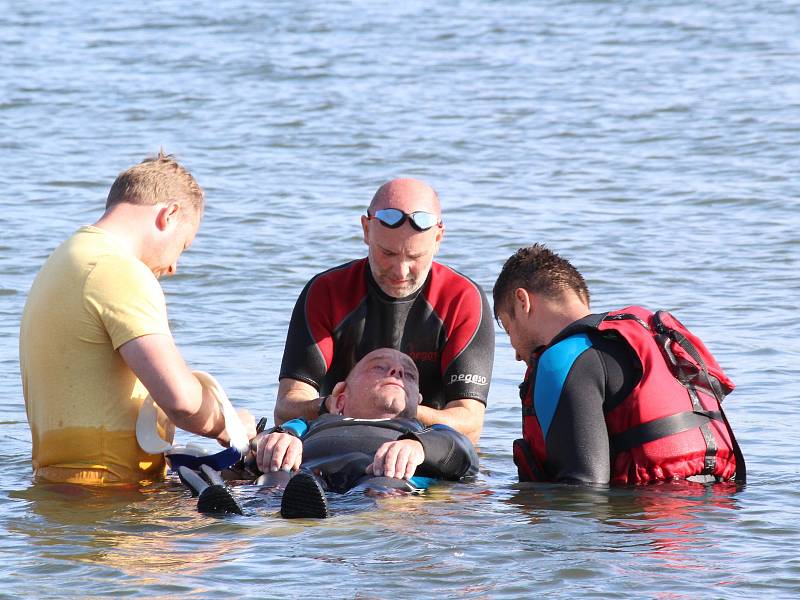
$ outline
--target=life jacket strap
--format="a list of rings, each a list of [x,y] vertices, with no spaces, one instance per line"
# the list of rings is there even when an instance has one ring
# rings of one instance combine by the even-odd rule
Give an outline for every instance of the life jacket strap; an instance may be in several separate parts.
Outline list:
[[[657,419],[644,423],[612,436],[611,441],[611,449],[614,454],[626,451],[649,442],[706,425],[712,420],[723,420],[722,414],[718,411],[705,411],[701,412],[688,411]]]

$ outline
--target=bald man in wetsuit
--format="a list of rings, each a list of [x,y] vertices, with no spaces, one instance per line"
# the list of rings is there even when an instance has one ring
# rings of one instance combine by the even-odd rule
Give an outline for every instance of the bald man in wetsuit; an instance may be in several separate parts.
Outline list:
[[[410,357],[394,349],[384,348],[372,351],[359,361],[345,380],[335,386],[331,395],[332,412],[311,422],[296,418],[256,437],[256,464],[265,475],[259,483],[270,484],[270,476],[296,472],[286,486],[282,500],[281,512],[284,517],[325,517],[329,515],[325,491],[344,492],[358,485],[377,482],[383,487],[412,490],[415,477],[455,480],[477,473],[478,459],[474,448],[466,436],[445,425],[423,426],[416,417],[420,399],[418,370]]]
[[[296,418],[312,420],[334,409],[333,386],[344,379],[358,360],[374,349],[384,347],[395,348],[412,357],[419,372],[422,401],[416,416],[423,425],[446,424],[469,437],[476,444],[481,434],[494,357],[494,334],[487,297],[478,285],[461,274],[433,260],[445,232],[438,195],[430,185],[416,179],[395,179],[379,187],[361,221],[364,241],[368,248],[368,256],[320,273],[309,281],[297,300],[290,323],[279,377],[280,381],[274,415],[277,424]]]

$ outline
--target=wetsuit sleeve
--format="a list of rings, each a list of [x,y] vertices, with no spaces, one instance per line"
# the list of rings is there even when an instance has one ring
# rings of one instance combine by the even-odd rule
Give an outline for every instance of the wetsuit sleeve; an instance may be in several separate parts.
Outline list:
[[[626,397],[638,381],[638,372],[629,353],[621,343],[602,339],[595,339],[592,346],[577,357],[571,367],[561,389],[551,421],[544,436],[547,456],[545,468],[555,481],[577,483],[606,484],[610,481],[611,467],[610,443],[604,411]],[[537,400],[537,415],[547,400],[540,396]]]
[[[488,396],[494,357],[495,341],[494,328],[486,295],[480,287],[474,284],[473,299],[466,298],[461,302],[456,316],[452,319],[447,341],[442,353],[442,367],[446,402],[464,398],[471,398],[486,404]]]
[[[416,475],[449,480],[458,480],[464,477],[475,475],[478,470],[478,457],[473,445],[467,437],[446,425],[439,424],[419,432],[410,432],[403,435],[398,439],[414,439],[422,444],[425,456],[425,460],[417,469]]]
[[[327,364],[318,342],[313,337],[311,331],[311,324],[307,321],[310,310],[314,315],[325,307],[308,307],[310,287],[316,282],[314,278],[306,285],[300,295],[294,307],[287,334],[280,372],[279,379],[290,378],[305,382],[319,390],[327,369]],[[318,327],[322,338],[319,342],[332,344],[332,332],[325,332],[322,327]]]

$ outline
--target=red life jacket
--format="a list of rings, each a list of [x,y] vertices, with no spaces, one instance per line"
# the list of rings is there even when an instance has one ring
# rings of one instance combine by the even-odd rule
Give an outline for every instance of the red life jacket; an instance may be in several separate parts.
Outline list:
[[[610,482],[615,484],[640,483],[686,478],[697,475],[710,475],[719,480],[729,480],[735,475],[738,483],[745,480],[745,464],[740,450],[721,407],[721,400],[735,388],[703,343],[665,310],[654,313],[640,307],[631,307],[608,313],[595,329],[587,325],[586,330],[623,338],[638,356],[642,369],[642,378],[626,399],[604,413],[612,452]],[[534,409],[530,368],[526,376],[527,390],[522,394],[523,414],[523,439],[514,442],[514,459],[517,464],[521,481],[548,481],[544,466],[546,454],[545,441]]]

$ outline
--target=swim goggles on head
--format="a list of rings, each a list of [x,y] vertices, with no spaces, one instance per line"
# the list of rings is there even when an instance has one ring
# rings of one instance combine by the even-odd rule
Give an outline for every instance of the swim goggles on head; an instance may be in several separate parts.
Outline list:
[[[376,211],[374,215],[367,214],[368,219],[376,218],[382,224],[389,228],[394,229],[399,227],[408,219],[412,227],[418,231],[425,231],[435,226],[441,226],[443,222],[434,214],[423,211],[416,211],[409,214],[395,208],[387,208]]]

